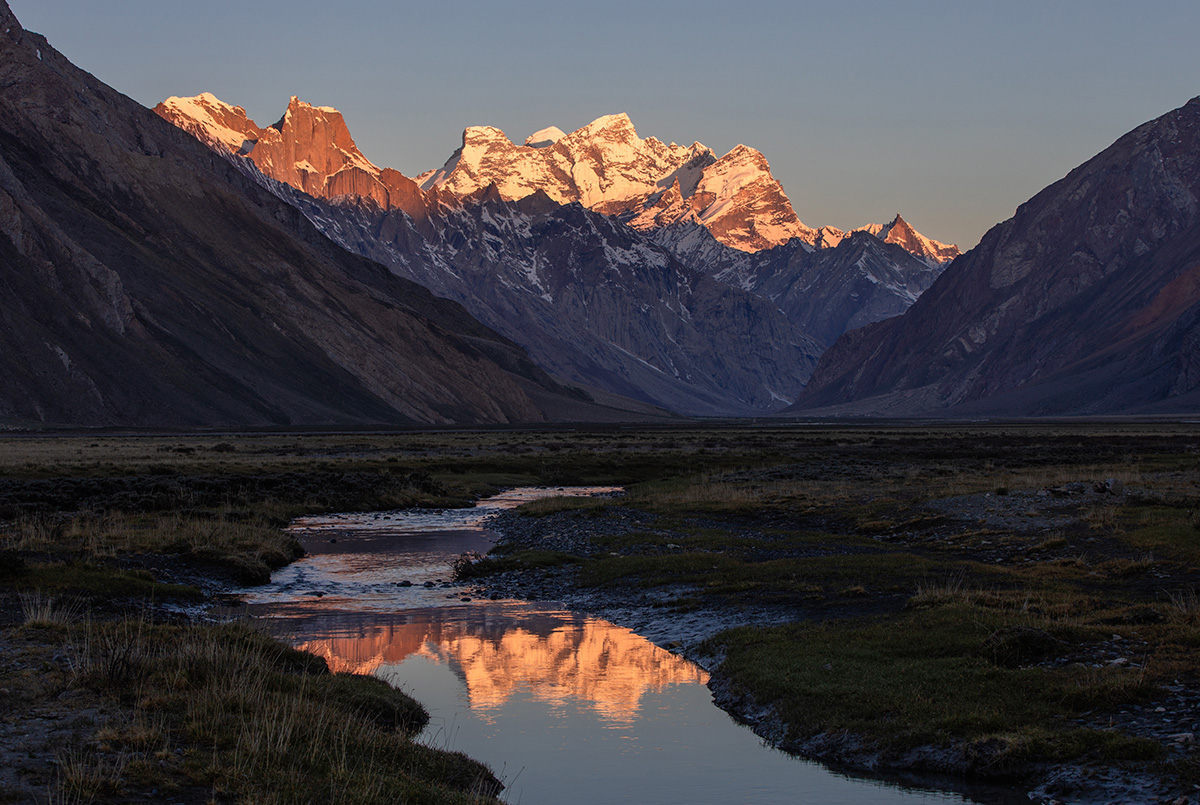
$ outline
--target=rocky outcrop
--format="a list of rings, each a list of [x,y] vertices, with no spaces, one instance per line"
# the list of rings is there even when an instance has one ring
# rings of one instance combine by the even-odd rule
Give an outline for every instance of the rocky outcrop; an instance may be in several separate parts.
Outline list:
[[[0,421],[9,426],[58,424],[162,427],[538,421],[568,396],[516,346],[471,318],[463,308],[336,246],[293,207],[264,191],[227,160],[71,64],[41,37],[23,30],[7,6],[0,6],[0,232]],[[235,117],[224,118],[227,130],[239,135]]]
[[[251,159],[264,174],[318,198],[334,199],[345,197],[370,200],[383,209],[398,208],[419,219],[426,212],[423,194],[415,182],[390,168],[379,169],[359,151],[340,112],[330,107],[316,107],[292,97],[283,117],[271,126],[260,129],[241,107],[226,104],[208,92],[192,98],[171,97],[156,106],[154,112],[211,145]]]
[[[956,260],[903,316],[846,334],[825,355],[795,409],[885,414],[903,414],[949,410],[967,413],[1040,414],[1186,411],[1200,402],[1200,202],[1200,98],[1137,129],[1018,208],[1014,217],[988,231],[979,246]]]

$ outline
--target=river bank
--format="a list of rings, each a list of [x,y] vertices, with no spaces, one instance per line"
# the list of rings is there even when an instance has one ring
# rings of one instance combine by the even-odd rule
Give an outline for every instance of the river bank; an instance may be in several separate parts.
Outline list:
[[[416,740],[429,716],[418,701],[373,677],[331,672],[323,658],[295,650],[246,623],[215,623],[203,613],[243,583],[247,569],[274,545],[287,545],[286,535],[264,525],[267,540],[220,559],[163,553],[127,553],[100,542],[83,550],[71,536],[70,519],[39,518],[37,547],[0,550],[0,694],[7,704],[0,722],[0,802],[125,802],[141,800],[168,803],[297,802],[392,802],[402,799],[463,804],[493,802],[501,786],[489,769],[461,754],[433,749]],[[8,544],[18,546],[33,526],[27,520],[9,524]],[[301,554],[291,545],[281,564]],[[213,544],[222,525],[209,523]]]
[[[1137,635],[1136,622],[1168,619],[1162,595],[1145,594],[1195,583],[1195,567],[1151,559],[1156,568],[1129,570],[1129,550],[1104,539],[1082,519],[1096,505],[1114,506],[1113,492],[1101,482],[967,495],[908,512],[908,526],[870,535],[865,545],[860,530],[848,541],[831,535],[799,545],[782,539],[779,512],[668,517],[618,501],[600,506],[502,515],[491,524],[501,537],[492,554],[463,573],[479,586],[474,593],[556,601],[628,627],[708,669],[715,702],[780,749],[854,772],[900,777],[953,789],[982,783],[973,795],[984,801],[1003,801],[1005,791],[1042,803],[1195,802],[1197,789],[1186,772],[1195,759],[1200,693],[1193,677],[1147,680],[1156,653],[1169,651],[1162,636]],[[781,655],[803,655],[808,639],[782,640],[779,634],[809,622],[853,647],[863,622],[906,631],[915,611],[1014,594],[1013,577],[973,584],[993,568],[1044,564],[1046,549],[1069,555],[1074,537],[1093,555],[1081,562],[1092,580],[1106,563],[1119,563],[1121,586],[1145,588],[1138,601],[1103,626],[1108,635],[1076,633],[1068,643],[1059,628],[996,622],[979,636],[980,644],[1003,634],[1046,636],[1053,648],[991,665],[1002,671],[1043,671],[1076,680],[1113,673],[1104,696],[1083,694],[1076,703],[975,728],[935,731],[915,713],[891,732],[858,733],[849,717],[796,718],[796,697],[802,713],[820,696],[779,689]],[[732,596],[708,593],[730,570],[725,560],[742,545],[756,555],[746,561],[763,569],[763,585],[746,584]],[[920,556],[935,562],[914,570],[901,567],[888,583],[870,568],[870,557],[889,556],[899,566],[898,542],[909,562]],[[960,572],[944,553],[947,543],[955,544],[955,559],[970,553],[974,579],[953,575],[934,581],[940,571]],[[765,653],[770,672],[745,667],[746,646],[776,641]],[[771,586],[769,563],[797,560],[789,584]],[[848,661],[826,643],[820,669],[829,676]],[[848,679],[840,695],[863,698],[862,680]],[[1032,623],[1028,587],[1020,624]],[[896,696],[922,696],[917,681]],[[885,674],[889,657],[880,650],[875,655]],[[1047,730],[1085,743],[1073,747]],[[1043,549],[1049,534],[1062,543]],[[822,525],[829,531],[831,511],[825,510]],[[1021,747],[1022,732],[1037,736]],[[1130,489],[1130,498],[1148,490]],[[1004,707],[1000,699],[984,706]]]

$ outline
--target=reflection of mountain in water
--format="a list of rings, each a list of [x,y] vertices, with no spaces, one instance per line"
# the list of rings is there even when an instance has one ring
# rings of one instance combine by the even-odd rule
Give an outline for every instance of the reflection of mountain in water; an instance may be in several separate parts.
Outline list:
[[[301,631],[314,636],[297,647],[324,657],[332,670],[371,673],[416,654],[439,663],[447,663],[466,684],[471,708],[483,710],[499,707],[519,688],[528,688],[534,698],[560,707],[572,699],[590,704],[604,719],[625,724],[635,719],[643,694],[677,683],[705,684],[708,676],[702,669],[658,647],[630,631],[602,621],[562,612],[534,613],[516,607],[481,607],[410,611],[389,617],[340,616],[334,621],[323,620],[316,629]]]

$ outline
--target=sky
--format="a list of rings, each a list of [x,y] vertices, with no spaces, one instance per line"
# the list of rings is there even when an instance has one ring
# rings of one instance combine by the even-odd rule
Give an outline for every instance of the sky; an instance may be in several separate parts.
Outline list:
[[[332,0],[7,0],[18,19],[84,69],[148,107],[171,95],[210,93],[244,108],[262,126],[280,118],[291,96],[341,110],[362,152],[375,163],[412,176],[445,163],[468,125],[497,125],[515,142],[551,124],[569,132],[605,114],[628,112],[640,136],[685,144],[700,141],[721,155],[740,143],[762,150],[804,224],[845,228],[889,220],[897,211],[926,236],[968,248],[1024,201],[1134,128],[1200,95],[1200,59],[1195,58],[1200,6],[1195,0],[1028,0],[830,1],[550,2]]]

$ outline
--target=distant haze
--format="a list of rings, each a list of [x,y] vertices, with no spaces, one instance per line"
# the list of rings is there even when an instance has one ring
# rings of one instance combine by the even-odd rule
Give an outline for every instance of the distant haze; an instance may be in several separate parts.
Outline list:
[[[531,0],[517,7],[493,2],[399,3],[376,0],[213,0],[204,4],[135,0],[8,0],[16,16],[77,64],[148,107],[167,97],[208,92],[243,107],[262,126],[280,117],[291,95],[340,109],[367,158],[412,176],[444,163],[467,125],[497,125],[516,142],[552,124],[568,132],[606,113],[628,112],[640,135],[688,144],[697,139],[722,154],[741,142],[763,151],[805,225],[848,227],[889,220],[898,211],[927,236],[968,248],[1020,203],[1136,126],[1200,95],[1200,63],[1194,56],[1200,4],[1187,0],[1133,4],[1107,0],[946,2],[612,2],[589,5]]]

